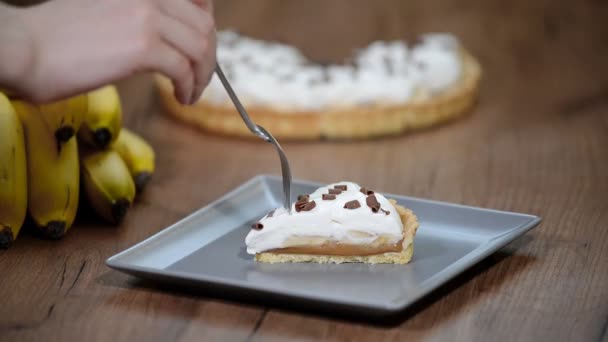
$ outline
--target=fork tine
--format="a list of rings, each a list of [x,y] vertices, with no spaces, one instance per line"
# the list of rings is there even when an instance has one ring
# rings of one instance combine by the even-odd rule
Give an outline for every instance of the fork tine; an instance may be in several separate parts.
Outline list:
[[[290,189],[292,180],[291,177],[291,173],[288,160],[282,148],[276,139],[272,135],[271,133],[267,131],[264,127],[257,125],[258,128],[269,138],[268,142],[274,145],[279,155],[281,163],[282,181],[283,185],[284,197],[284,205],[291,213],[291,196]]]

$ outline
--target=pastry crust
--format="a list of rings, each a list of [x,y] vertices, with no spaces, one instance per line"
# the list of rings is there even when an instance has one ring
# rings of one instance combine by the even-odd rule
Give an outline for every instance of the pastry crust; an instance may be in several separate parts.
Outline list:
[[[460,54],[463,64],[462,75],[459,81],[447,90],[424,99],[414,99],[403,105],[386,105],[376,104],[331,110],[315,111],[283,112],[275,109],[252,106],[247,107],[248,113],[253,121],[269,130],[277,139],[290,140],[309,140],[328,139],[332,140],[369,138],[399,134],[403,132],[431,127],[461,116],[470,110],[476,98],[482,73],[479,62],[468,52],[462,48]],[[204,130],[225,135],[247,137],[254,137],[244,124],[232,105],[214,105],[202,100],[191,106],[181,105],[174,97],[171,82],[163,76],[157,75],[156,79],[162,101],[170,115]]]
[[[349,263],[353,262],[375,264],[385,263],[398,264],[405,264],[409,262],[413,255],[413,240],[419,225],[417,218],[411,210],[397,204],[394,200],[390,200],[398,212],[403,223],[403,250],[400,252],[390,252],[376,255],[364,256],[344,256],[322,255],[269,253],[265,252],[256,254],[255,259],[260,262],[271,263],[305,262],[326,263]]]

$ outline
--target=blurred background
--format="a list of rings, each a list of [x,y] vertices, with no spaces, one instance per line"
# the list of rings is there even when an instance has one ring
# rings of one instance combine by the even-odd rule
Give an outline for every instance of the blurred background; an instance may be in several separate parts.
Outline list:
[[[353,51],[374,41],[403,38],[411,41],[426,32],[450,32],[482,63],[483,75],[478,102],[469,117],[434,129],[378,142],[288,144],[286,148],[296,177],[324,181],[334,180],[338,176],[372,184],[379,188],[389,188],[388,184],[406,173],[408,179],[392,186],[393,190],[419,196],[515,209],[519,203],[501,200],[501,192],[488,190],[489,184],[498,181],[520,191],[567,183],[577,176],[554,163],[561,161],[568,165],[581,165],[606,154],[605,150],[591,150],[587,147],[606,144],[605,118],[608,105],[608,2],[595,0],[573,1],[539,0],[535,1],[439,0],[411,1],[387,0],[368,1],[364,0],[216,0],[215,5],[217,29],[234,29],[253,38],[276,40],[295,45],[313,60],[340,62]],[[160,169],[152,188],[183,188],[196,200],[188,205],[184,213],[209,200],[257,173],[278,173],[275,152],[263,145],[223,137],[219,138],[185,127],[164,115],[150,76],[136,76],[119,84],[127,117],[126,124],[150,139],[158,150]],[[382,170],[383,177],[374,177],[358,170],[366,167],[365,159],[353,158],[361,156],[389,164],[393,159],[405,155],[417,162],[416,169],[405,164],[394,171]],[[202,192],[206,184],[190,185],[192,178],[222,168],[223,180],[211,193]],[[237,152],[241,162],[233,162],[224,156],[226,150]],[[330,160],[336,169],[328,176],[326,166]],[[26,5],[38,2],[10,0],[14,4]],[[319,162],[310,164],[310,155],[316,155]],[[212,169],[206,165],[212,161],[218,164]],[[199,155],[194,159],[190,156],[193,150]],[[238,167],[247,162],[250,168]]]
[[[543,216],[542,224],[501,251],[505,252],[457,284],[457,288],[403,325],[404,335],[396,335],[398,331],[373,329],[368,336],[365,329],[270,311],[268,320],[251,320],[262,332],[295,331],[294,337],[311,327],[332,336],[350,332],[376,340],[383,336],[390,340],[435,336],[446,341],[459,336],[467,340],[548,340],[599,340],[606,336],[606,236],[608,221],[608,0],[409,0],[215,0],[217,29],[234,29],[254,38],[276,40],[297,46],[313,61],[336,62],[374,41],[403,38],[411,41],[424,32],[452,32],[482,64],[483,74],[478,102],[468,117],[431,129],[378,140],[346,142],[290,142],[283,144],[295,178],[328,183],[347,179],[379,191]],[[165,113],[150,75],[138,75],[119,83],[127,127],[143,135],[156,150],[158,169],[120,227],[113,229],[87,216],[60,243],[52,244],[26,236],[0,258],[0,268],[11,286],[0,287],[0,298],[8,298],[0,316],[13,323],[15,335],[40,332],[82,339],[83,333],[133,336],[134,329],[146,339],[173,338],[171,326],[198,327],[200,331],[241,332],[242,322],[229,321],[245,315],[239,307],[216,304],[205,310],[199,298],[144,291],[132,291],[129,281],[109,273],[102,260],[163,229],[218,198],[258,174],[280,174],[277,152],[263,142],[207,134],[171,118]],[[32,295],[23,306],[13,288]],[[19,281],[18,272],[26,269],[27,281]],[[122,324],[123,316],[115,313],[128,312],[129,324]],[[10,1],[25,6],[38,1]],[[83,272],[72,296],[67,295]]]
[[[517,0],[507,2],[497,1],[470,0],[464,1],[444,0],[411,1],[389,0],[370,1],[366,0],[257,0],[251,1],[229,0],[216,0],[214,4],[218,29],[234,28],[247,35],[257,38],[276,40],[292,44],[303,50],[306,55],[315,60],[340,61],[356,48],[365,46],[373,41],[404,38],[411,41],[421,34],[429,32],[451,32],[461,39],[467,48],[480,58],[494,80],[494,68],[514,72],[530,81],[539,80],[533,75],[543,63],[552,65],[552,71],[568,74],[581,72],[588,77],[607,76],[606,66],[599,71],[594,63],[606,60],[608,27],[605,21],[608,10],[608,2],[599,0],[560,1],[542,0],[533,1]],[[40,0],[5,0],[5,2],[20,5],[29,5],[41,2]],[[558,69],[575,60],[586,61],[577,68]]]
[[[251,1],[215,0],[217,29],[233,29],[255,38],[276,40],[294,45],[315,61],[342,61],[355,49],[363,47],[376,40],[405,39],[411,42],[421,34],[431,32],[450,32],[457,36],[467,48],[481,61],[484,71],[485,92],[514,92],[518,102],[534,102],[546,95],[554,99],[556,105],[578,97],[582,94],[605,94],[608,80],[608,67],[605,62],[608,58],[608,26],[605,21],[608,16],[608,2],[600,0],[560,1],[542,0],[532,1],[518,0],[506,2],[500,1],[469,0],[465,1],[445,0],[412,1],[384,0],[373,1],[363,0],[257,0]],[[29,5],[41,2],[40,0],[10,0],[5,2],[20,5]],[[512,100],[513,96],[501,96]]]

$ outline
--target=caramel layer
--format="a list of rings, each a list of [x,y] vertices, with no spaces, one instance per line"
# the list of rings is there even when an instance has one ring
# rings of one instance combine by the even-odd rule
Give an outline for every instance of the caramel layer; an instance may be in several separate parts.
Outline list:
[[[370,246],[366,246],[343,244],[332,242],[316,246],[297,246],[275,249],[267,251],[268,253],[281,254],[298,254],[321,255],[344,256],[365,256],[381,254],[392,252],[401,252],[403,249],[403,241],[401,240],[396,244],[392,245]]]

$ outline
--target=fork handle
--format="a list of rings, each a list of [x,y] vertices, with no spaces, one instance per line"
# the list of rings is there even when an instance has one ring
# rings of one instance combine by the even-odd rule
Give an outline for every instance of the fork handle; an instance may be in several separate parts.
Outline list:
[[[250,131],[259,137],[269,142],[269,137],[263,133],[253,121],[252,121],[244,108],[233,90],[229,82],[225,76],[219,64],[220,63],[216,63],[215,71],[228,94],[230,98],[234,104],[239,114],[243,120]]]

